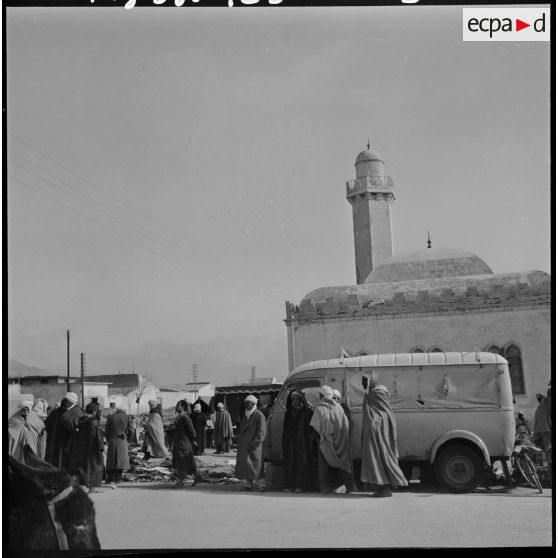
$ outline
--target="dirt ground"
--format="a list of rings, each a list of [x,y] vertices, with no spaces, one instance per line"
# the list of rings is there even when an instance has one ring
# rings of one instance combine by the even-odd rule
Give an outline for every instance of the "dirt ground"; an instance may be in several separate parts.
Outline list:
[[[550,488],[539,494],[534,489],[522,488],[489,492],[480,490],[470,494],[457,495],[422,488],[417,484],[386,499],[371,498],[371,493],[358,492],[347,495],[322,495],[315,493],[285,493],[273,485],[265,492],[243,492],[238,481],[229,481],[222,483],[199,483],[193,488],[176,489],[171,481],[148,483],[124,483],[114,490],[104,488],[102,493],[93,495],[96,510],[98,534],[103,549],[254,549],[377,548],[484,547],[548,546],[552,544],[552,499]],[[235,452],[216,457],[211,449],[201,459],[204,464],[223,464],[235,460]]]

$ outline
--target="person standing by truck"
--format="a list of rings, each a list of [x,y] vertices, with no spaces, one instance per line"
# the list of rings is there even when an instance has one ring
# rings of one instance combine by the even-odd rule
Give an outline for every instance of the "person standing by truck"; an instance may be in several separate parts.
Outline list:
[[[262,445],[266,435],[266,419],[262,412],[257,409],[257,397],[250,395],[246,397],[244,404],[245,412],[239,430],[238,447],[235,471],[235,477],[244,481],[244,490],[251,490],[257,489],[262,492],[265,491],[265,478],[261,477],[262,459]]]
[[[283,424],[282,447],[284,460],[285,492],[295,492],[299,493],[309,489],[313,483],[312,466],[315,461],[314,457],[315,451],[315,442],[311,435],[310,422],[313,412],[301,391],[292,390],[287,397],[286,406],[286,411]]]
[[[340,484],[351,485],[351,465],[349,455],[349,422],[342,407],[333,401],[333,389],[325,384],[319,391],[320,400],[314,410],[310,425],[316,432],[319,437],[318,468],[318,477],[321,494],[332,493],[333,485],[337,486],[335,493],[342,493]]]
[[[389,391],[384,385],[378,385],[378,377],[376,372],[372,370],[369,377],[363,376],[363,387],[369,389],[363,400],[361,481],[379,486],[379,490],[372,495],[376,497],[392,497],[392,486],[405,487],[408,483],[398,463],[398,456],[396,426],[394,415],[389,402]]]

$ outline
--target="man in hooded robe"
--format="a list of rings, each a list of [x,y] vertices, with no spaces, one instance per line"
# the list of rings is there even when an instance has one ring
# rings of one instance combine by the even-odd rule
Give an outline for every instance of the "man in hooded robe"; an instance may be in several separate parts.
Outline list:
[[[48,405],[45,399],[38,398],[35,402],[32,408],[32,412],[27,416],[27,424],[30,430],[32,431],[34,439],[36,439],[36,443],[37,449],[36,454],[41,460],[45,460],[46,446],[46,440],[47,436],[46,429],[45,420],[47,416],[47,411]]]
[[[196,462],[194,456],[194,449],[196,445],[196,434],[190,416],[190,406],[186,400],[179,400],[175,408],[177,415],[173,425],[172,463],[172,467],[175,469],[178,480],[175,486],[177,488],[182,488],[187,475],[194,475],[194,481],[192,487],[196,485],[196,475],[197,471]]]
[[[337,404],[341,406],[347,418],[349,426],[349,440],[350,440],[353,427],[353,422],[350,409],[347,404],[343,402],[341,394],[339,390],[333,388],[333,401]],[[357,488],[355,478],[355,472],[353,469],[350,478],[345,478],[342,480],[346,481],[346,491],[350,492],[357,491]],[[349,455],[350,463],[353,463],[351,452],[351,446],[349,442]]]
[[[194,428],[196,432],[196,436],[197,446],[194,453],[196,455],[200,455],[204,453],[206,436],[205,434],[206,426],[206,420],[204,415],[202,412],[201,403],[195,403],[193,407],[193,412],[191,416],[192,423]]]
[[[19,409],[9,418],[8,425],[9,454],[17,460],[23,462],[23,449],[26,443],[30,445],[34,452],[37,453],[37,440],[33,436],[27,424],[27,419],[32,411],[32,402],[28,400],[24,400],[19,403]]]
[[[295,492],[299,493],[312,488],[315,477],[314,466],[317,462],[317,447],[309,429],[313,411],[302,392],[292,390],[287,397],[286,408],[283,425],[282,445],[283,455],[283,464],[285,479],[285,492]]]
[[[216,449],[216,454],[228,453],[230,450],[230,442],[233,435],[233,426],[231,417],[228,411],[224,409],[224,404],[220,402],[217,405],[215,416],[213,435]]]
[[[70,448],[70,473],[78,475],[82,483],[88,487],[90,493],[101,492],[100,488],[102,480],[104,467],[103,458],[104,443],[102,434],[99,425],[100,416],[99,409],[99,405],[90,402],[85,409],[85,414],[79,418],[77,428],[72,437]]]
[[[121,482],[123,470],[129,469],[128,441],[129,416],[122,408],[117,406],[115,412],[107,417],[107,421],[105,427],[105,435],[107,442],[106,469],[107,470],[106,481],[113,489]]]
[[[372,495],[375,497],[392,497],[392,486],[404,487],[408,485],[406,478],[398,463],[397,439],[395,418],[389,400],[390,394],[386,387],[378,384],[378,377],[376,371],[371,371],[369,377],[363,377],[363,386],[368,383],[368,392],[365,396],[363,402],[361,479],[363,483],[370,483],[378,486],[379,490]]]
[[[318,477],[321,494],[331,493],[335,485],[339,487],[334,491],[340,493],[345,492],[349,493],[343,486],[339,486],[340,482],[345,485],[351,485],[351,467],[349,453],[349,423],[342,407],[333,400],[333,389],[325,384],[319,391],[320,400],[314,410],[310,425],[319,437],[318,470]]]
[[[144,435],[143,450],[145,454],[145,459],[156,458],[165,458],[170,455],[166,447],[164,439],[164,427],[158,404],[156,400],[151,400],[148,402],[150,409],[149,414],[144,426]]]
[[[235,477],[244,481],[244,490],[250,490],[257,489],[261,491],[265,491],[265,478],[261,478],[262,464],[262,447],[266,434],[266,419],[262,412],[257,409],[257,398],[250,394],[244,401],[245,412],[239,428],[237,454],[235,470]]]

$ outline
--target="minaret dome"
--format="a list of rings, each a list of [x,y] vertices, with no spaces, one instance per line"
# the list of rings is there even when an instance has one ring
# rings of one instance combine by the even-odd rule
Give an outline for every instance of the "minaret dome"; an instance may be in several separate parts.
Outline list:
[[[384,176],[384,163],[382,155],[376,150],[369,148],[359,153],[356,159],[355,165],[356,173],[356,179],[368,176]]]

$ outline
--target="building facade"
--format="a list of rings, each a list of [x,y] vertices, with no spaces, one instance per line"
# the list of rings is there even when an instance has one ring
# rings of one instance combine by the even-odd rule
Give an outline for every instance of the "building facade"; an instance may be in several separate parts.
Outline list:
[[[297,306],[287,301],[286,306],[289,369],[310,361],[335,358],[344,351],[352,355],[380,353],[451,351],[465,352],[486,351],[499,353],[508,360],[517,410],[532,418],[537,404],[536,393],[545,393],[551,376],[551,284],[549,274],[537,270],[513,273],[495,274],[485,262],[472,253],[457,248],[432,248],[429,241],[427,248],[395,255],[390,254],[392,238],[391,205],[394,201],[393,180],[383,175],[383,158],[375,151],[368,149],[358,155],[356,162],[356,179],[346,183],[347,200],[352,204],[356,267],[356,285],[318,288],[307,294]]]
[[[68,390],[67,385],[68,380],[66,376],[56,375],[50,375],[46,376],[40,375],[38,376],[23,376],[18,378],[19,390],[28,394],[32,394],[32,400],[45,399],[50,406],[54,407],[55,404],[60,402]],[[88,380],[83,383],[83,396],[84,406],[93,401],[105,409],[109,406],[108,389],[108,382],[92,381]],[[82,388],[81,379],[76,377],[69,377],[70,391],[74,393],[78,396],[78,403],[81,407],[82,401]],[[9,396],[11,400],[19,399],[14,396]],[[29,399],[26,395],[24,398]]]

